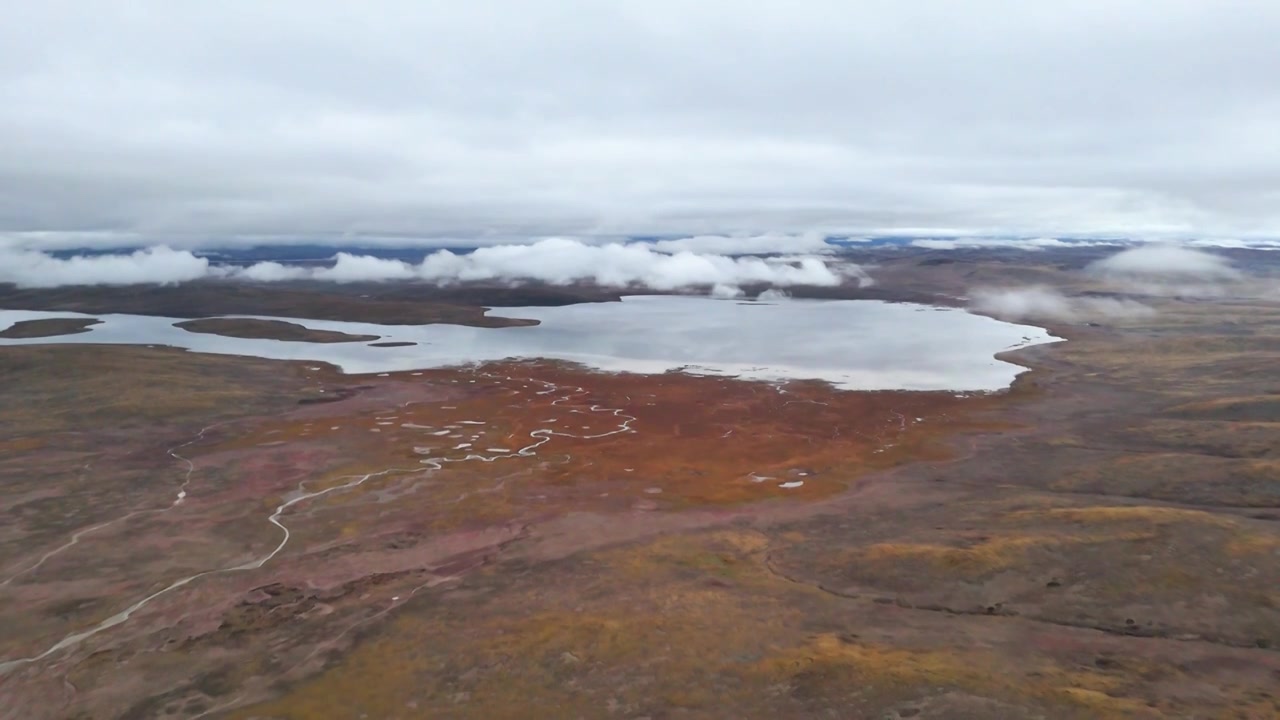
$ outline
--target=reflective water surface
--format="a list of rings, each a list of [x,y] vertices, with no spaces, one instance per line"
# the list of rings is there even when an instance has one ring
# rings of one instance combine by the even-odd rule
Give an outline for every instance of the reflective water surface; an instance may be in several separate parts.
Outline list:
[[[950,308],[860,300],[757,302],[682,296],[629,296],[619,302],[550,307],[497,308],[490,315],[539,320],[536,326],[492,329],[440,324],[409,326],[278,318],[311,328],[380,336],[378,342],[413,342],[404,347],[375,347],[363,342],[328,344],[235,338],[191,332],[173,326],[177,319],[117,314],[97,315],[103,322],[80,334],[31,339],[0,339],[0,345],[35,344],[140,344],[173,346],[199,352],[333,363],[347,373],[374,373],[449,366],[514,358],[546,358],[577,362],[599,370],[656,373],[677,370],[761,380],[822,379],[844,389],[982,391],[1006,388],[1023,368],[993,358],[1000,351],[1059,340],[1039,327],[1012,324]],[[0,330],[18,321],[55,317],[89,317],[71,313],[0,310]]]

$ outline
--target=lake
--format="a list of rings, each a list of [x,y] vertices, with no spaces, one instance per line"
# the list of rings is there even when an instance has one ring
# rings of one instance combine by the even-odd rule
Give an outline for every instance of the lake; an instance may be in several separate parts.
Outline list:
[[[452,366],[516,358],[544,358],[576,362],[598,370],[646,373],[677,371],[767,381],[816,379],[854,390],[991,391],[1006,388],[1024,368],[994,358],[998,352],[1060,340],[1039,327],[1007,323],[954,308],[864,300],[790,300],[759,302],[688,296],[625,296],[621,302],[579,304],[560,307],[495,308],[489,315],[540,321],[530,327],[482,328],[442,324],[403,326],[272,317],[312,328],[379,337],[378,342],[413,342],[405,347],[374,347],[364,342],[327,344],[234,338],[190,332],[174,326],[180,319],[118,314],[80,315],[75,313],[0,310],[0,330],[18,321],[56,317],[96,317],[104,321],[81,334],[29,339],[0,339],[0,345],[45,344],[128,344],[173,346],[198,352],[331,363],[347,373],[377,373]]]

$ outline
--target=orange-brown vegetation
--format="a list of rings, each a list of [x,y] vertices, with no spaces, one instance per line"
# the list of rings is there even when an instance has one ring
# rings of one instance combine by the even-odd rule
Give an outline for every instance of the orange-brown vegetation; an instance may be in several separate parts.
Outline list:
[[[775,499],[812,499],[832,495],[867,471],[888,468],[909,459],[943,459],[951,453],[945,441],[960,432],[996,427],[979,416],[1001,399],[983,396],[957,397],[947,393],[841,392],[819,383],[772,384],[679,374],[649,375],[595,373],[562,364],[515,362],[474,368],[397,373],[370,379],[371,383],[429,386],[445,393],[432,400],[375,404],[315,403],[304,410],[260,423],[203,452],[238,450],[266,452],[264,445],[297,448],[316,442],[342,459],[307,486],[315,490],[340,477],[398,468],[360,490],[380,489],[426,470],[433,476],[431,486],[416,491],[459,500],[447,510],[450,524],[470,519],[496,520],[515,512],[534,496],[562,509],[629,507],[634,501],[669,508]],[[337,378],[316,370],[317,379],[333,385]],[[481,496],[474,491],[498,483],[502,486]],[[438,504],[424,501],[424,514]]]
[[[1214,708],[1213,701],[1179,685],[1207,670],[1170,661],[1154,646],[1130,650],[1098,634],[1079,641],[1051,626],[992,616],[961,624],[955,617],[842,598],[775,573],[768,557],[784,539],[753,531],[718,530],[655,538],[643,544],[591,552],[579,560],[591,573],[553,566],[521,575],[497,567],[421,603],[405,606],[383,630],[352,649],[343,660],[273,700],[237,711],[235,718],[380,717],[528,717],[531,706],[553,717],[643,716],[659,710],[705,717],[822,717],[830,708],[850,717],[909,717],[883,713],[883,707],[907,711],[974,702],[978,718],[994,707],[1006,717],[1111,718],[1188,716]],[[1241,675],[1232,696],[1245,717],[1265,717],[1276,708],[1264,688],[1267,668]],[[1202,646],[1188,646],[1188,652],[1213,653]]]

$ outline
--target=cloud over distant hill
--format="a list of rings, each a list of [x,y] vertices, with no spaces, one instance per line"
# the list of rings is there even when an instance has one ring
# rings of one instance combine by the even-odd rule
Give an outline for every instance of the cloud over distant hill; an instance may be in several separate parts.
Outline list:
[[[1128,249],[1094,263],[1090,269],[1096,273],[1117,278],[1188,280],[1200,280],[1209,281],[1238,279],[1242,275],[1225,257],[1203,251],[1175,245],[1155,244]]]
[[[1223,256],[1179,245],[1153,244],[1123,250],[1093,263],[1086,268],[1085,275],[1093,278],[1110,291],[1143,295],[1219,296],[1230,290],[1258,296],[1260,288],[1246,281],[1246,276]],[[1010,320],[1054,321],[1067,322],[1137,318],[1155,313],[1151,307],[1131,299],[1065,295],[1059,291],[1042,285],[1011,288],[977,288],[971,292],[970,307],[977,311]],[[1261,293],[1265,296],[1268,291],[1264,286]]]
[[[1126,250],[1092,264],[1087,270],[1116,290],[1151,295],[1205,297],[1221,296],[1231,290],[1255,294],[1258,290],[1246,288],[1241,282],[1245,275],[1225,257],[1208,252],[1176,245],[1154,244]]]

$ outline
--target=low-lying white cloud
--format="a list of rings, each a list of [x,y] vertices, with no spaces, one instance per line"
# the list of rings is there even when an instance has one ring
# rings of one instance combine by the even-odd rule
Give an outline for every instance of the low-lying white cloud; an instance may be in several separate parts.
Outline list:
[[[311,271],[301,267],[285,265],[277,262],[268,261],[258,263],[235,272],[244,279],[260,282],[275,282],[291,280],[305,279],[311,275]]]
[[[532,244],[485,247],[466,254],[440,250],[415,263],[342,252],[336,255],[332,266],[314,268],[263,262],[240,268],[214,265],[188,251],[159,247],[123,254],[59,258],[31,250],[0,250],[0,281],[27,287],[149,283],[170,284],[212,277],[230,278],[258,282],[276,282],[306,279],[344,283],[418,280],[442,284],[489,281],[508,282],[532,281],[561,285],[583,282],[610,287],[640,287],[663,291],[708,287],[723,295],[737,295],[740,285],[757,284],[778,287],[803,285],[832,286],[851,280],[863,285],[871,281],[859,266],[811,256],[740,257],[685,251],[661,252],[644,243],[593,245],[570,239],[547,239]]]
[[[339,254],[333,268],[316,272],[316,278],[340,281],[403,279],[415,278],[443,283],[475,281],[538,281],[558,285],[587,282],[610,287],[642,286],[660,291],[702,286],[737,286],[754,283],[784,286],[799,285],[833,286],[842,283],[842,273],[832,269],[823,259],[814,257],[786,258],[732,257],[683,251],[667,254],[640,243],[593,245],[570,239],[548,239],[529,245],[509,245],[480,248],[468,254],[456,254],[447,250],[437,251],[417,264]]]
[[[1231,293],[1267,298],[1266,289],[1251,281],[1224,256],[1180,245],[1149,244],[1123,250],[1090,264],[1084,273],[1104,288],[1118,293],[1160,296],[1215,297]],[[971,293],[970,307],[976,311],[1009,320],[1054,321],[1068,322],[1140,318],[1155,313],[1153,309],[1135,300],[1119,298],[1070,296],[1044,285],[1013,288],[978,288]]]
[[[1068,297],[1057,291],[1042,285],[1016,288],[981,288],[973,291],[970,306],[973,310],[1005,320],[1032,320],[1070,322],[1127,319],[1149,316],[1155,312],[1152,308],[1137,302],[1123,299],[1090,297]]]
[[[792,296],[784,290],[772,288],[758,294],[755,301],[762,302],[779,302],[789,300]]]
[[[710,293],[711,297],[722,299],[734,299],[743,297],[745,293],[741,288],[732,285],[716,284],[711,288]]]
[[[198,257],[187,251],[176,251],[166,247],[153,247],[126,254],[79,256],[68,258],[57,258],[41,252],[29,250],[0,249],[0,283],[11,283],[24,288],[42,288],[69,285],[124,285],[145,283],[172,284],[195,280],[218,272],[206,258]]]
[[[1179,245],[1155,244],[1128,249],[1089,265],[1088,272],[1111,287],[1128,292],[1150,295],[1194,297],[1219,297],[1229,292],[1254,293],[1243,281],[1245,275],[1223,256]]]
[[[1226,257],[1178,245],[1157,244],[1141,246],[1123,251],[1092,264],[1091,270],[1102,275],[1136,278],[1147,280],[1159,279],[1216,281],[1240,279],[1241,274]]]
[[[333,267],[312,270],[309,275],[312,279],[332,281],[342,283],[351,282],[409,280],[417,277],[413,265],[402,261],[341,252],[336,255]]]

